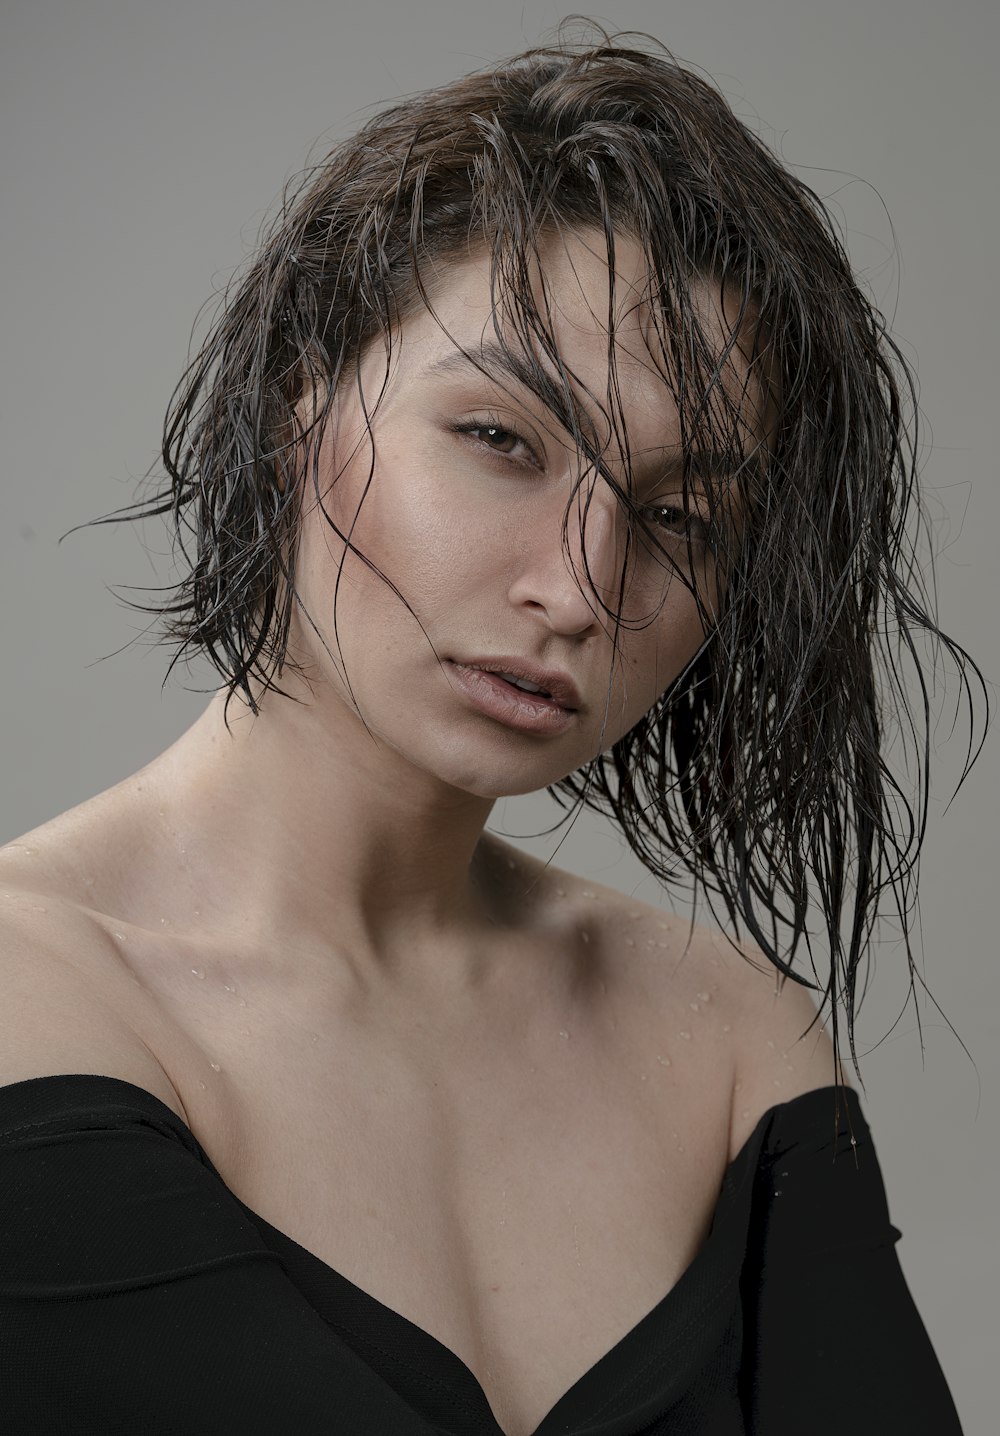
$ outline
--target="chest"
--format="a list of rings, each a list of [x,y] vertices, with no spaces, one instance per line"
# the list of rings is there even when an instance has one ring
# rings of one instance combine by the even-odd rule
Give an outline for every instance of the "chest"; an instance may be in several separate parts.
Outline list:
[[[730,1070],[706,1040],[695,1054],[668,1036],[673,1016],[651,1024],[624,1011],[597,1023],[540,1018],[515,1039],[443,1048],[432,1031],[405,1039],[399,1028],[310,1027],[304,1016],[263,1021],[252,999],[235,1023],[209,1018],[187,1029],[184,1053],[176,1052],[174,1070],[191,1126],[228,1186],[248,1207],[382,1304],[413,1322],[456,1354],[479,1381],[506,1436],[530,1436],[561,1396],[668,1294],[708,1236],[728,1156]]]

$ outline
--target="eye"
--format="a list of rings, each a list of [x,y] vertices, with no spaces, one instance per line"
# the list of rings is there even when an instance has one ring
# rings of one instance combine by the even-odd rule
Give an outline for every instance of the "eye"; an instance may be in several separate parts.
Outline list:
[[[683,539],[689,531],[693,546],[704,545],[708,539],[708,524],[698,516],[687,513],[683,508],[671,506],[651,506],[647,511],[656,517],[653,522],[676,538]]]
[[[534,465],[539,466],[537,456],[529,442],[516,430],[507,425],[502,425],[496,415],[489,415],[484,419],[453,426],[453,432],[471,435],[487,435],[488,439],[476,439],[475,441],[490,452],[493,456],[502,460],[510,458],[513,463],[521,462],[513,457],[511,451],[493,446],[513,440],[515,448],[519,445],[528,452]]]

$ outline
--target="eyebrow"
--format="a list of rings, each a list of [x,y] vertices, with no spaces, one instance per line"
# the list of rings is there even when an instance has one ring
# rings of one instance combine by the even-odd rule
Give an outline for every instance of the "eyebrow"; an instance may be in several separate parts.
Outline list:
[[[427,367],[425,374],[457,373],[482,368],[490,378],[507,375],[533,394],[536,374],[526,359],[516,353],[509,353],[495,340],[483,345],[478,354],[468,355],[457,348]],[[708,476],[728,481],[748,466],[755,478],[763,478],[763,466],[757,453],[743,455],[714,449],[704,450],[689,450],[690,469],[689,478],[698,487],[705,488]],[[684,457],[675,446],[657,446],[642,451],[646,455],[655,455],[634,466],[641,482],[672,478],[683,473]]]

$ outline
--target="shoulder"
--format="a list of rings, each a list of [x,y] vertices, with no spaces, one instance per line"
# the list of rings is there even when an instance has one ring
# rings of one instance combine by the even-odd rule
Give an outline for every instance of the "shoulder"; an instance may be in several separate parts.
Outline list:
[[[562,873],[559,879],[580,919],[601,912],[602,945],[634,988],[642,1019],[679,1033],[701,1031],[708,1039],[697,1048],[688,1042],[684,1059],[694,1067],[707,1062],[703,1076],[717,1102],[728,1104],[729,1160],[734,1159],[767,1110],[814,1089],[847,1082],[818,1009],[820,995],[783,976],[759,946],[747,939],[736,939],[715,927],[635,899],[610,887]]]
[[[703,950],[719,963],[719,970],[725,974],[734,1043],[733,1091],[730,1148],[730,1161],[737,1155],[766,1112],[807,1092],[832,1085],[849,1085],[818,1007],[822,995],[784,976],[757,944],[747,939],[731,940],[720,930],[706,926],[699,931]]]
[[[106,932],[81,905],[42,882],[23,883],[0,860],[0,1087],[46,1075],[87,1074],[114,1076],[152,1092],[186,1122],[186,1115],[176,1088],[130,1015],[129,979]]]

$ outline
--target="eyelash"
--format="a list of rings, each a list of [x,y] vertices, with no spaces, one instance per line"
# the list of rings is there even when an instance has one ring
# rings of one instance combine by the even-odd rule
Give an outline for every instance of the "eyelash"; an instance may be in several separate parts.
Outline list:
[[[453,432],[470,436],[486,430],[494,430],[502,435],[512,437],[530,451],[537,467],[537,458],[529,442],[515,429],[508,425],[501,424],[495,416],[489,415],[485,420],[452,426]],[[665,506],[649,506],[651,512],[668,513],[682,517],[690,529],[692,542],[695,546],[706,544],[708,539],[708,526],[703,520],[685,515],[683,510],[677,507]],[[521,462],[489,448],[482,440],[476,440],[482,447],[487,449],[493,459],[503,464],[515,463],[520,466]],[[683,538],[683,533],[672,533],[672,537]]]

